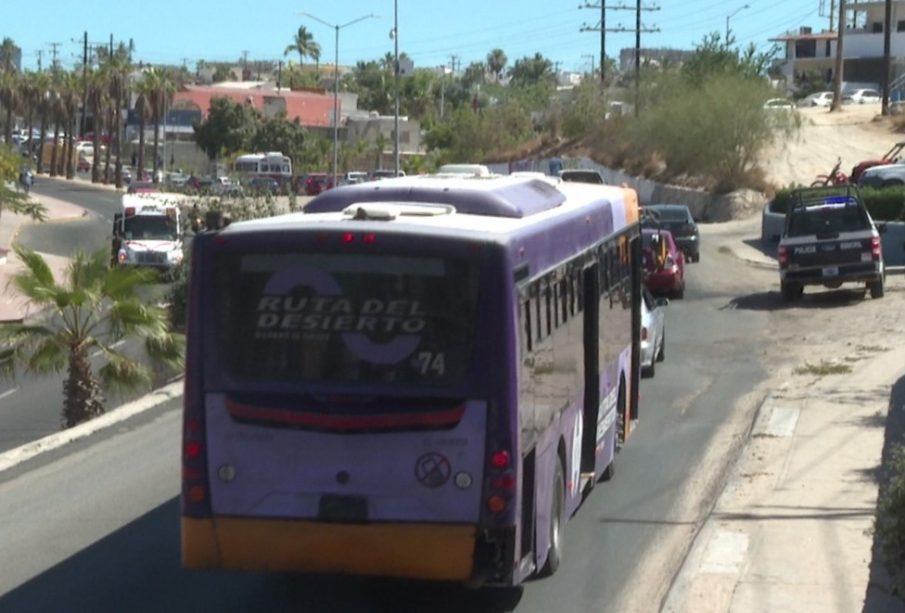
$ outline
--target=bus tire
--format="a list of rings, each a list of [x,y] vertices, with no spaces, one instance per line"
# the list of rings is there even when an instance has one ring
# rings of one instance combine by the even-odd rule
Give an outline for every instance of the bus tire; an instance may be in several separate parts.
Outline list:
[[[558,457],[552,482],[552,495],[550,519],[549,544],[546,561],[538,576],[548,577],[554,574],[559,568],[562,557],[562,527],[565,505],[565,479],[562,459]]]

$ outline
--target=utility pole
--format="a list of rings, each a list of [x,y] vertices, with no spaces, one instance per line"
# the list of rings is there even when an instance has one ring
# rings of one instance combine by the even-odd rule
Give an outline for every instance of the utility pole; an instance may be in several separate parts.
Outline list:
[[[587,2],[578,8],[596,9],[600,9],[600,20],[595,28],[585,25],[581,27],[580,31],[600,31],[600,37],[600,79],[601,87],[605,86],[605,55],[606,25],[606,5],[604,0],[600,0],[599,4],[594,4]],[[592,69],[592,77],[593,75],[593,67]]]
[[[281,89],[281,83],[282,73],[283,61],[279,60],[278,64],[277,87],[277,91],[278,93]]]
[[[892,14],[892,0],[886,0],[885,5],[884,28],[884,51],[883,70],[881,114],[885,116],[889,115],[890,78],[891,64],[891,36]]]
[[[56,72],[58,69],[58,49],[62,43],[56,42],[52,42],[48,44],[51,46],[52,60],[51,68],[52,72]]]
[[[247,72],[247,59],[249,51],[248,50],[244,50],[242,51],[243,61],[243,65],[242,76],[241,80],[244,81],[245,79],[245,75]]]
[[[38,72],[42,72],[42,67],[43,51],[44,50],[40,49],[36,52],[37,56]]]
[[[79,137],[82,138],[86,131],[86,111],[88,95],[88,35],[87,31],[84,31],[83,38],[83,97],[81,107],[81,113],[79,131]]]
[[[450,55],[451,69],[452,74],[455,75],[456,71],[456,67],[459,57],[459,56],[455,54],[451,54],[453,55]]]
[[[595,74],[595,55],[591,54],[585,54],[581,55],[582,59],[589,59],[591,66],[590,73],[592,80]]]
[[[845,0],[839,0],[839,13],[837,43],[836,51],[835,72],[833,82],[833,101],[830,110],[832,112],[841,110],[841,95],[843,79],[844,61],[844,34],[846,19],[846,15]]]

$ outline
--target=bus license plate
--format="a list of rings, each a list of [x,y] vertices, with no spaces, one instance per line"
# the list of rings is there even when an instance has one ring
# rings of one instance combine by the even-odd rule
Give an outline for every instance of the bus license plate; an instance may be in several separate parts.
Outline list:
[[[355,496],[324,495],[319,500],[318,519],[326,521],[343,522],[362,522],[367,521],[368,515],[367,501],[365,497]]]
[[[831,277],[838,276],[839,272],[838,267],[825,267],[821,270],[824,277]]]

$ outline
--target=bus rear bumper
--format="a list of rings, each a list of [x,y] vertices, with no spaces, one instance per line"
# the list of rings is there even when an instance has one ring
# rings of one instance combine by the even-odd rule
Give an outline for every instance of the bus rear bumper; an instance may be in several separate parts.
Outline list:
[[[183,517],[181,521],[182,563],[185,568],[196,569],[268,570],[275,571],[347,574],[465,582],[472,576],[476,531],[474,525],[399,523],[351,524],[285,520],[224,517],[200,519]]]

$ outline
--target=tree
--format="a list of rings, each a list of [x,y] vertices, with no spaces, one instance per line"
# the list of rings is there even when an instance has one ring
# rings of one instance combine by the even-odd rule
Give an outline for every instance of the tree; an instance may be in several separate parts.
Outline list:
[[[5,209],[19,215],[27,215],[37,221],[46,221],[46,208],[38,202],[30,200],[27,194],[12,189],[8,186],[17,182],[22,162],[21,156],[7,148],[0,146],[0,216]]]
[[[319,61],[320,55],[320,45],[314,41],[313,36],[304,26],[300,26],[293,38],[292,43],[285,48],[284,52],[284,56],[292,53],[298,53],[299,57],[299,66],[303,65],[305,57],[310,57]]]
[[[82,86],[81,77],[74,72],[62,72],[60,83],[60,117],[63,124],[64,141],[63,146],[63,170],[67,178],[72,179],[75,173],[74,154],[75,124],[79,113]]]
[[[154,125],[154,131],[153,148],[154,152],[153,171],[154,180],[156,183],[159,168],[160,156],[158,152],[160,127],[161,121],[165,116],[167,107],[172,104],[173,96],[176,90],[175,84],[164,70],[153,68],[146,72],[144,77],[147,82],[148,98],[148,105]]]
[[[0,71],[5,72],[14,72],[16,67],[14,65],[13,60],[16,56],[19,50],[12,39],[5,36],[0,44]]]
[[[305,145],[306,131],[297,118],[290,122],[283,116],[263,119],[258,126],[251,140],[250,147],[251,151],[280,151],[295,161],[300,159],[302,151]]]
[[[11,141],[13,126],[13,115],[18,111],[20,104],[20,99],[19,92],[20,86],[18,73],[11,71],[0,71],[0,103],[4,107],[5,115],[3,134],[5,143],[10,143]]]
[[[484,84],[485,76],[487,70],[484,64],[480,62],[472,62],[467,66],[461,79],[464,88],[470,89],[476,85]]]
[[[212,81],[215,83],[231,80],[233,78],[232,69],[227,65],[221,64],[216,66],[215,70],[212,76]]]
[[[104,70],[91,69],[88,73],[87,94],[87,104],[91,110],[93,121],[92,140],[93,150],[91,170],[91,183],[97,183],[100,179],[101,133],[104,124],[103,119],[109,106],[107,74]]]
[[[535,53],[534,57],[528,57],[517,60],[510,72],[513,84],[519,86],[534,85],[539,84],[552,85],[555,81],[554,67],[552,62],[539,53]]]
[[[116,343],[127,338],[143,339],[145,352],[154,364],[165,364],[174,368],[182,368],[184,364],[184,337],[169,331],[166,310],[149,304],[139,290],[156,280],[156,272],[145,269],[109,266],[109,250],[104,248],[91,255],[77,254],[67,269],[65,285],[57,283],[47,263],[40,255],[21,246],[15,246],[16,253],[26,268],[11,278],[12,285],[34,305],[47,310],[48,316],[36,321],[0,325],[0,375],[11,379],[20,367],[27,373],[43,374],[67,372],[64,387],[62,426],[68,428],[102,414],[105,410],[101,381],[109,388],[130,389],[149,385],[153,380],[150,368],[116,349]],[[106,363],[95,373],[90,358],[98,351]]]
[[[508,61],[508,59],[503,49],[495,48],[488,53],[486,60],[487,67],[498,83],[501,78],[506,65]]]
[[[135,95],[134,110],[139,122],[139,149],[137,155],[137,166],[140,170],[145,168],[144,156],[145,154],[146,129],[148,118],[152,116],[150,107],[153,94],[150,80],[145,72],[135,85],[133,89]]]
[[[194,125],[195,140],[198,145],[207,155],[213,163],[220,155],[228,155],[248,149],[259,124],[259,114],[253,107],[236,103],[227,98],[218,97],[211,100],[211,104],[207,117],[204,121]]]

